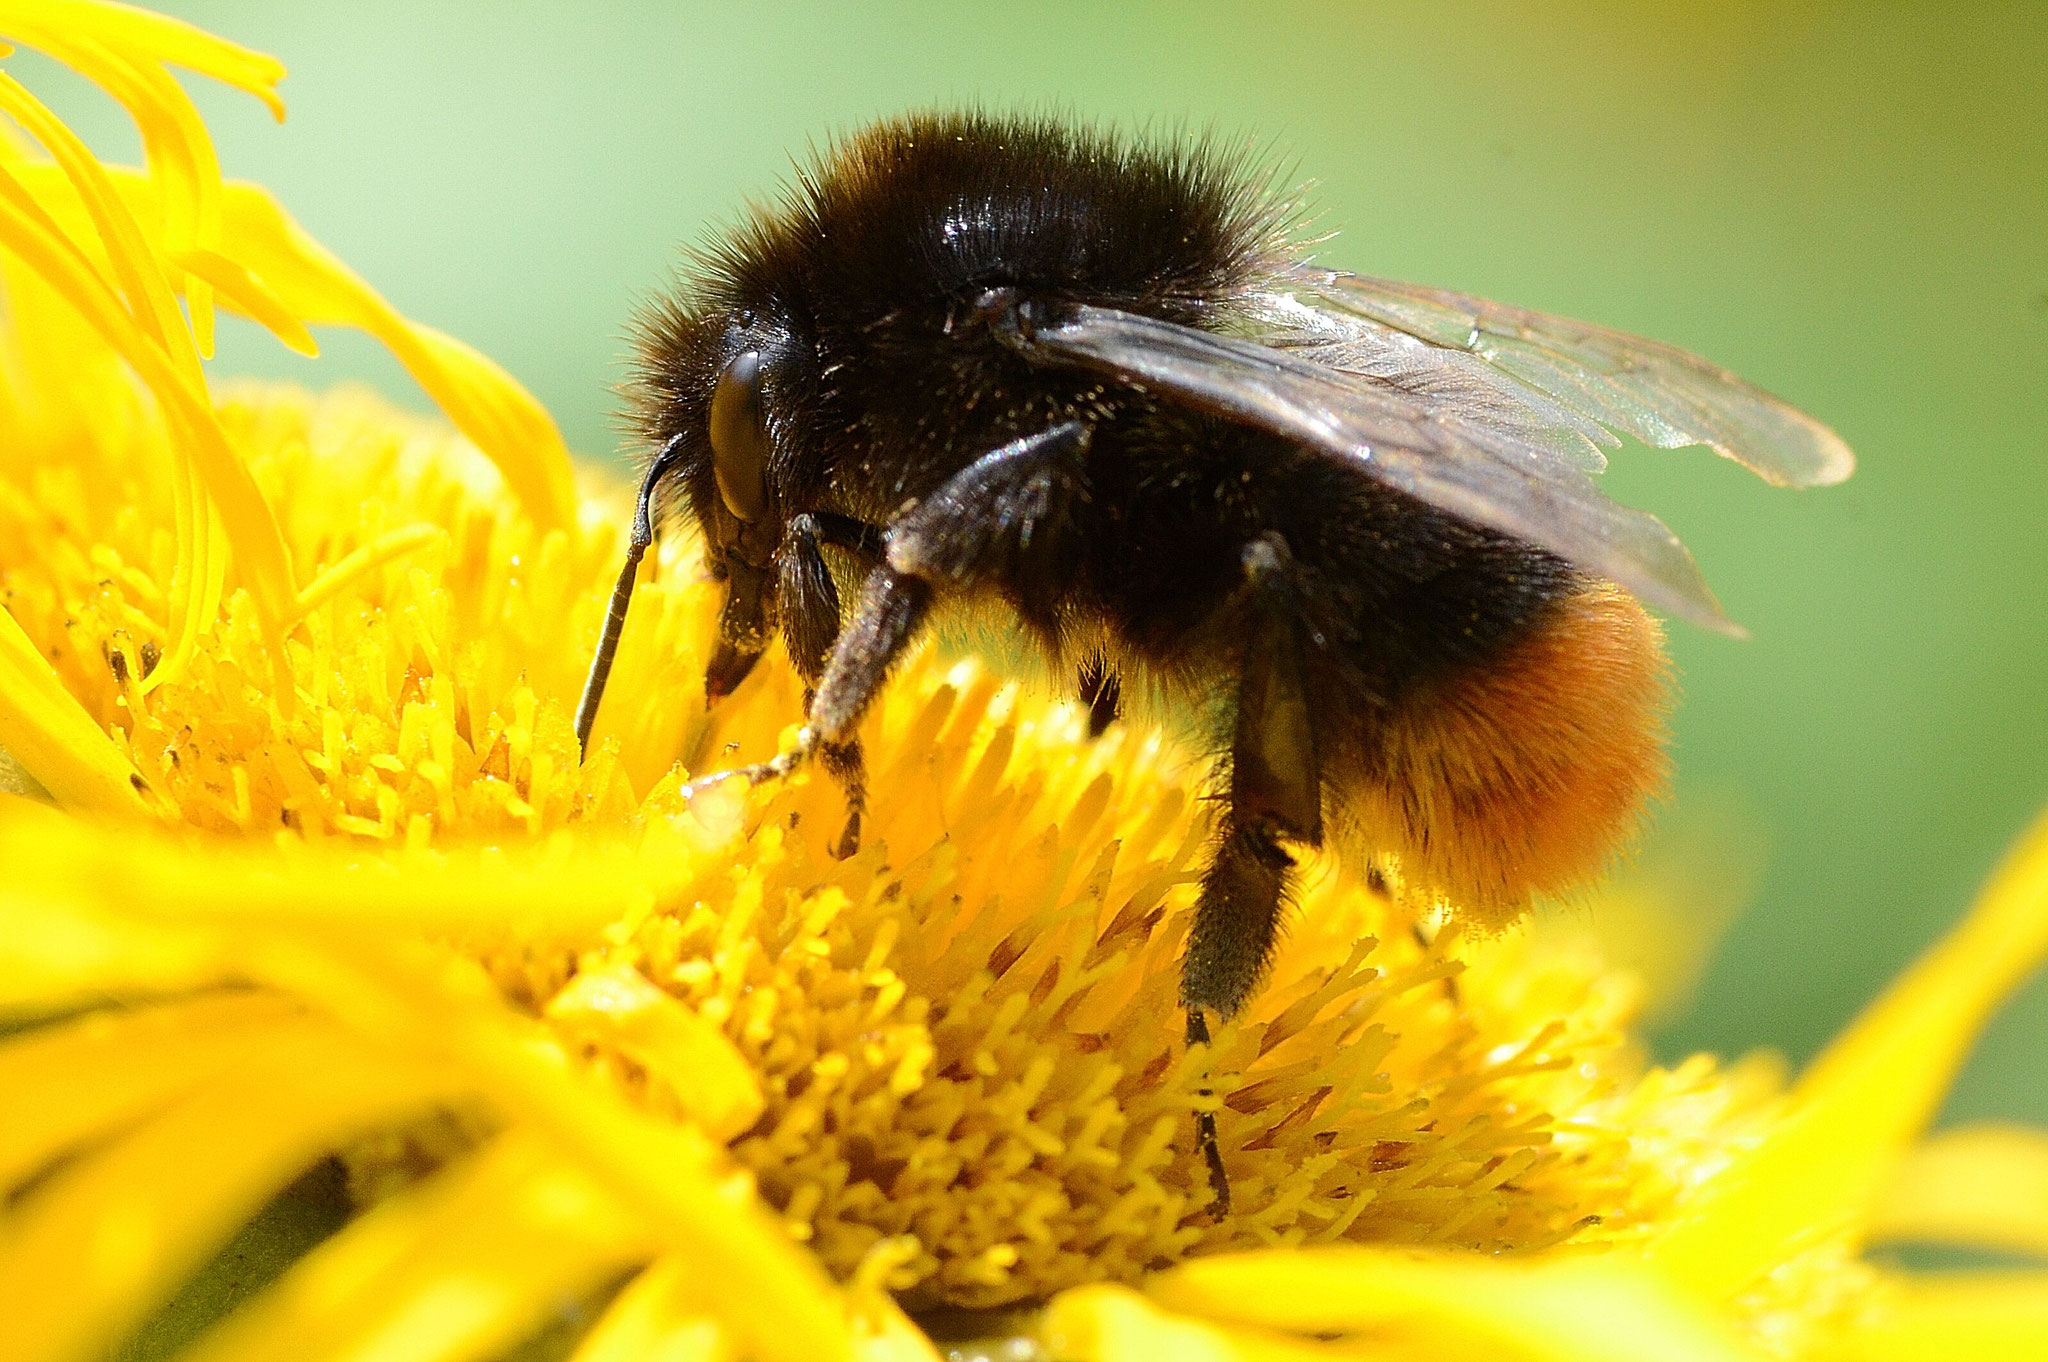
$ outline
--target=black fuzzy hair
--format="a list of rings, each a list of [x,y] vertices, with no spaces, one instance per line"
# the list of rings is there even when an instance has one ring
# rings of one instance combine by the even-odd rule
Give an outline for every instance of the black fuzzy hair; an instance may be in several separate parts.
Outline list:
[[[1301,220],[1299,198],[1278,191],[1270,160],[1257,145],[1190,130],[1132,134],[1041,115],[970,110],[914,113],[874,124],[813,153],[778,194],[686,258],[678,287],[644,306],[632,325],[639,363],[630,391],[641,437],[654,441],[667,435],[659,418],[679,396],[669,382],[707,342],[706,330],[773,299],[800,333],[854,329],[982,287],[1011,286],[1040,299],[1071,297],[1199,325],[1264,276]],[[805,308],[829,308],[831,315],[802,315]]]
[[[779,202],[706,257],[710,278],[746,290],[800,272],[815,289],[886,310],[941,290],[1012,284],[1034,294],[1069,293],[1147,313],[1187,316],[1254,280],[1292,223],[1292,204],[1271,192],[1271,179],[1251,146],[1225,146],[1210,134],[1190,133],[1145,137],[1046,118],[978,112],[922,113],[879,123],[830,147],[804,167]]]

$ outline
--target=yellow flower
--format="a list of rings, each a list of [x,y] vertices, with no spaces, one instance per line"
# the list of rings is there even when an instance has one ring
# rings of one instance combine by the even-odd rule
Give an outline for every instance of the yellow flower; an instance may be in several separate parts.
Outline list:
[[[576,485],[546,413],[482,356],[397,314],[253,187],[225,183],[171,63],[274,99],[278,64],[153,14],[82,0],[0,0],[0,32],[79,67],[135,113],[149,160],[140,171],[102,167],[23,87],[0,75],[0,103],[33,140],[0,153],[0,790],[0,1352],[10,1359],[83,1359],[186,1341],[192,1309],[219,1315],[188,1354],[215,1362],[314,1357],[488,1359],[540,1337],[577,1359],[933,1357],[927,1332],[1025,1334],[1056,1357],[1664,1359],[2034,1357],[2048,1351],[2048,1277],[2029,1271],[1912,1277],[1867,1252],[1904,1239],[2048,1254],[2048,1137],[2017,1128],[1921,1135],[1977,1026],[2048,947],[2048,824],[2031,832],[1966,922],[1789,1087],[1768,1060],[1648,1067],[1631,1032],[1641,990],[1579,939],[1538,931],[1472,945],[1418,928],[1394,881],[1317,866],[1268,991],[1204,1056],[1176,1043],[1174,971],[1206,823],[1194,773],[1167,739],[1131,729],[1090,744],[1079,714],[929,652],[906,667],[868,728],[874,817],[858,857],[828,857],[838,797],[810,779],[683,799],[682,776],[767,754],[799,712],[797,682],[771,662],[712,714],[697,701],[713,609],[689,542],[665,543],[635,603],[590,762],[579,764],[568,713],[619,550],[619,489]],[[366,393],[209,388],[199,364],[217,301],[310,352],[310,323],[363,326],[398,353],[456,427],[401,415]],[[357,1212],[260,1290],[223,1290],[206,1266],[288,1183],[340,1150]],[[1213,1078],[1238,1211],[1212,1224],[1189,1116]]]

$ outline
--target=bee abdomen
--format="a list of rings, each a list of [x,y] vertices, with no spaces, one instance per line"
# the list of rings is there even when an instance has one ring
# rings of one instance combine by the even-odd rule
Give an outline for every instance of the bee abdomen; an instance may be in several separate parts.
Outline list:
[[[1633,833],[1645,805],[1668,780],[1664,719],[1668,706],[1668,667],[1659,624],[1628,594],[1606,583],[1592,582],[1552,602],[1526,632],[1489,658],[1466,664],[1408,694],[1332,755],[1337,820],[1372,853],[1393,851],[1410,886],[1431,894],[1478,927],[1501,927],[1525,911],[1534,895],[1564,894],[1599,873]]]

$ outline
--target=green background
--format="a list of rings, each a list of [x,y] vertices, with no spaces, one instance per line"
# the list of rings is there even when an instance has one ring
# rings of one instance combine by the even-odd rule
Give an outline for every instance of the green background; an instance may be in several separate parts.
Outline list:
[[[1268,136],[1318,182],[1330,263],[1460,288],[1635,330],[1698,349],[1829,420],[1857,447],[1863,466],[1845,488],[1777,492],[1701,452],[1626,451],[1607,486],[1678,529],[1753,642],[1673,630],[1686,699],[1677,717],[1678,809],[1733,797],[1768,830],[1768,864],[1753,906],[1728,934],[1691,1011],[1659,1036],[1665,1053],[1769,1044],[1804,1057],[1959,912],[2001,849],[2048,796],[2048,525],[2048,6],[1720,4],[1687,15],[1644,4],[995,4],[311,3],[173,0],[162,7],[284,59],[291,119],[279,129],[253,100],[200,88],[229,175],[263,180],[307,226],[407,312],[480,345],[541,395],[580,452],[610,458],[625,317],[690,243],[776,181],[806,144],[910,105],[978,100],[1129,120],[1183,120]],[[1951,1116],[2048,1117],[2048,987],[2037,982],[1995,1025],[1952,1101]],[[238,327],[224,337],[218,369],[329,381],[354,374],[418,402],[404,376],[366,341],[333,334],[317,367]],[[9,62],[103,150],[129,159],[136,145],[118,110],[44,62]]]

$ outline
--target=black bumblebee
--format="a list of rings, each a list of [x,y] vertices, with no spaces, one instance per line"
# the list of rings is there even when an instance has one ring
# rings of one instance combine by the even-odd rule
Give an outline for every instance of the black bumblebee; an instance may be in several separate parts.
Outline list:
[[[1288,239],[1299,211],[1248,158],[1200,137],[1144,142],[1043,118],[960,113],[889,120],[845,141],[804,169],[789,193],[700,256],[685,289],[641,318],[636,424],[651,448],[629,555],[576,721],[586,745],[662,481],[675,476],[726,595],[706,696],[730,693],[778,632],[811,691],[799,748],[738,774],[764,780],[815,755],[843,786],[850,810],[840,854],[857,843],[864,792],[857,722],[938,604],[976,597],[1008,610],[1052,663],[1079,677],[1097,727],[1113,718],[1121,688],[1143,684],[1200,721],[1216,758],[1221,815],[1183,965],[1189,1042],[1207,1041],[1207,1011],[1228,1019],[1259,986],[1288,887],[1291,842],[1393,854],[1406,879],[1463,912],[1498,922],[1598,871],[1664,777],[1665,659],[1659,627],[1637,601],[1733,633],[1684,548],[1658,520],[1601,496],[1591,479],[1620,433],[1654,446],[1708,445],[1780,485],[1831,484],[1852,471],[1851,451],[1827,428],[1695,356],[1649,341],[1452,292],[1345,274],[1310,263]],[[1220,1207],[1228,1200],[1211,1118],[1199,1130]]]

